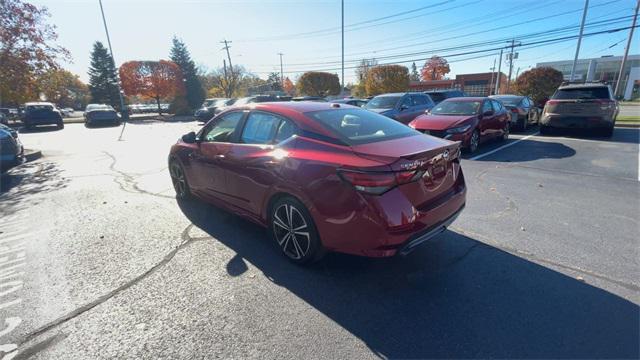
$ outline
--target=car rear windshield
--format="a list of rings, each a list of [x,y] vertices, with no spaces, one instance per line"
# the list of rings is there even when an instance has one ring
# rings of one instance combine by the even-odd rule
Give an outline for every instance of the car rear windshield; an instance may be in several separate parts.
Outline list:
[[[394,108],[396,104],[401,97],[402,96],[378,96],[380,97],[375,97],[369,101],[365,107],[368,109],[389,109]]]
[[[375,142],[416,135],[420,135],[420,133],[394,120],[370,111],[355,108],[345,109],[337,109],[316,111],[305,113],[311,118],[316,120],[331,131],[335,133],[343,142],[349,145],[355,145]]]
[[[590,88],[585,87],[581,88],[572,88],[558,89],[551,99],[565,100],[566,99],[570,100],[573,99],[610,99],[609,91],[607,87],[592,87]]]
[[[47,111],[51,111],[53,110],[53,106],[49,105],[30,105],[26,107],[25,111],[30,112]]]
[[[437,105],[432,109],[431,113],[435,115],[473,115],[478,113],[482,101],[443,101]]]
[[[511,106],[516,106],[522,101],[522,97],[491,97],[493,98],[501,101],[504,105]]]

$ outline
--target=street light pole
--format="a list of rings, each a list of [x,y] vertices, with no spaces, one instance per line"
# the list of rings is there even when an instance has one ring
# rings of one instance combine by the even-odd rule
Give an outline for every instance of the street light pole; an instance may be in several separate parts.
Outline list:
[[[578,58],[583,34],[584,26],[588,8],[589,0],[585,0],[585,4],[583,12],[582,19],[580,27],[578,41],[574,59],[573,63],[570,77],[570,81],[573,81],[574,79],[575,72]]]
[[[341,0],[341,45],[341,78],[341,87],[340,92],[341,96],[343,94],[345,82],[344,81],[344,27],[344,0]]]
[[[497,95],[499,94],[499,91],[501,79],[501,63],[502,65],[503,50],[505,49],[501,49],[499,57],[498,66],[498,71],[496,77],[495,89],[494,94]]]
[[[281,77],[281,87],[284,92],[284,83],[283,66],[283,53],[278,53],[278,54],[280,58]]]
[[[126,121],[128,118],[128,112],[125,107],[124,100],[120,83],[119,75],[116,71],[116,76],[118,80],[117,87],[118,85],[118,91],[121,109],[121,113],[123,120],[123,127],[120,135],[119,140],[122,140],[122,136],[126,125]],[[108,44],[111,58],[115,69],[115,61],[107,25],[106,20],[103,9],[102,2],[101,0],[98,0],[100,8],[104,26]]]
[[[630,32],[627,40],[627,44],[625,48],[625,52],[622,60],[614,93],[614,96],[618,96],[620,87],[620,83],[622,82],[624,73],[624,67],[627,60],[629,49],[630,48],[633,35],[636,24],[638,13],[640,6],[640,0],[638,0],[636,6],[631,28],[630,27]]]

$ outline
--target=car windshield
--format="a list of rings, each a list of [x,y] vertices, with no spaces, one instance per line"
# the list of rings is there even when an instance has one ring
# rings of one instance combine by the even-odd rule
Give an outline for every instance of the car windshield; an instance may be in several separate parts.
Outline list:
[[[202,105],[202,107],[209,107],[211,106],[219,100],[216,99],[206,99]]]
[[[402,96],[377,96],[370,100],[365,106],[365,108],[370,109],[389,109],[394,108],[396,104]]]
[[[354,145],[381,141],[421,134],[401,123],[389,118],[370,111],[354,108],[346,109],[340,109],[324,110],[306,113],[306,115],[318,121],[337,135],[342,140],[349,145]]]
[[[500,101],[505,105],[510,106],[516,106],[522,101],[522,97],[491,97]]]
[[[481,105],[481,101],[443,101],[437,105],[432,109],[431,113],[435,115],[472,115],[477,114],[479,109]]]
[[[562,100],[567,99],[610,99],[608,88],[604,87],[593,87],[591,88],[569,88],[561,89],[557,90],[551,99],[558,99]]]
[[[446,99],[446,95],[443,93],[425,93],[430,96],[434,102],[440,102]]]

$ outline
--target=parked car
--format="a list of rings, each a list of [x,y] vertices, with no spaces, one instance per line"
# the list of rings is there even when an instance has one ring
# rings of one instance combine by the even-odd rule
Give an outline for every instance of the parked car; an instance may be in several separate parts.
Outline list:
[[[462,97],[468,96],[465,93],[459,90],[432,90],[430,91],[425,91],[424,93],[430,96],[433,101],[437,104],[449,98]]]
[[[364,108],[386,116],[405,124],[409,123],[419,115],[430,109],[435,105],[432,99],[427,95],[420,93],[389,93],[376,96],[367,103]]]
[[[434,107],[429,113],[417,117],[409,126],[425,134],[453,141],[461,141],[463,149],[471,153],[475,152],[480,144],[491,139],[505,140],[509,137],[510,115],[501,103],[494,99],[479,97],[459,97],[446,99]]]
[[[359,107],[363,107],[367,104],[368,100],[358,99],[339,99],[337,100],[333,100],[330,102],[335,103],[346,104],[355,106]]]
[[[87,127],[98,124],[109,124],[120,125],[121,121],[116,111],[112,106],[105,104],[89,104],[85,109],[83,116]]]
[[[58,109],[61,113],[63,117],[69,117],[73,115],[74,111],[73,109],[69,108],[58,108]]]
[[[201,108],[195,111],[194,116],[198,119],[202,121],[207,121],[211,119],[214,115],[221,111],[221,109],[232,104],[235,99],[223,98],[213,98],[205,100]]]
[[[325,102],[326,102],[326,99],[322,97],[316,96],[303,96],[299,97],[294,97],[289,101],[296,101],[294,102],[305,101]]]
[[[317,259],[327,250],[376,257],[383,257],[409,253],[415,247],[443,231],[462,210],[465,204],[466,188],[459,160],[459,143],[426,136],[396,121],[367,110],[333,103],[297,102],[280,102],[247,106],[236,106],[220,114],[206,124],[197,134],[193,132],[186,134],[171,149],[168,160],[171,177],[178,199],[186,199],[193,195],[248,218],[266,227],[286,257],[302,265]]]
[[[5,114],[1,112],[0,113],[0,124],[8,125],[8,116]]]
[[[0,124],[0,170],[3,172],[13,167],[22,163],[24,158],[24,149],[22,144],[18,137],[17,131],[5,125]]]
[[[56,125],[58,129],[64,128],[64,125],[60,111],[51,103],[45,102],[31,102],[25,104],[25,108],[22,120],[26,129],[31,129],[36,126],[43,125]]]
[[[516,128],[522,131],[526,130],[529,125],[534,124],[538,124],[540,115],[539,108],[534,103],[532,99],[526,96],[514,95],[493,95],[489,97],[501,101],[504,106],[511,114],[511,127],[512,129]]]
[[[601,131],[602,135],[610,138],[613,134],[616,118],[619,112],[619,105],[613,96],[613,92],[609,84],[599,83],[583,83],[581,84],[567,84],[560,86],[551,98],[547,101],[540,119],[540,132],[544,134],[549,133],[551,128],[565,128],[596,129]]]

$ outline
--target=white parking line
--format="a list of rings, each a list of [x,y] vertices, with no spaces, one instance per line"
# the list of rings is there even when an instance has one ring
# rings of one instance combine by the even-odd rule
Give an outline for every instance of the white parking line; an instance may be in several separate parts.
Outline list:
[[[539,132],[536,132],[536,133],[526,136],[515,141],[504,145],[486,153],[480,154],[469,159],[470,160],[477,160],[492,154],[509,147],[514,145],[522,141],[526,140],[539,134]]]
[[[640,183],[640,143],[638,146],[638,180]]]

